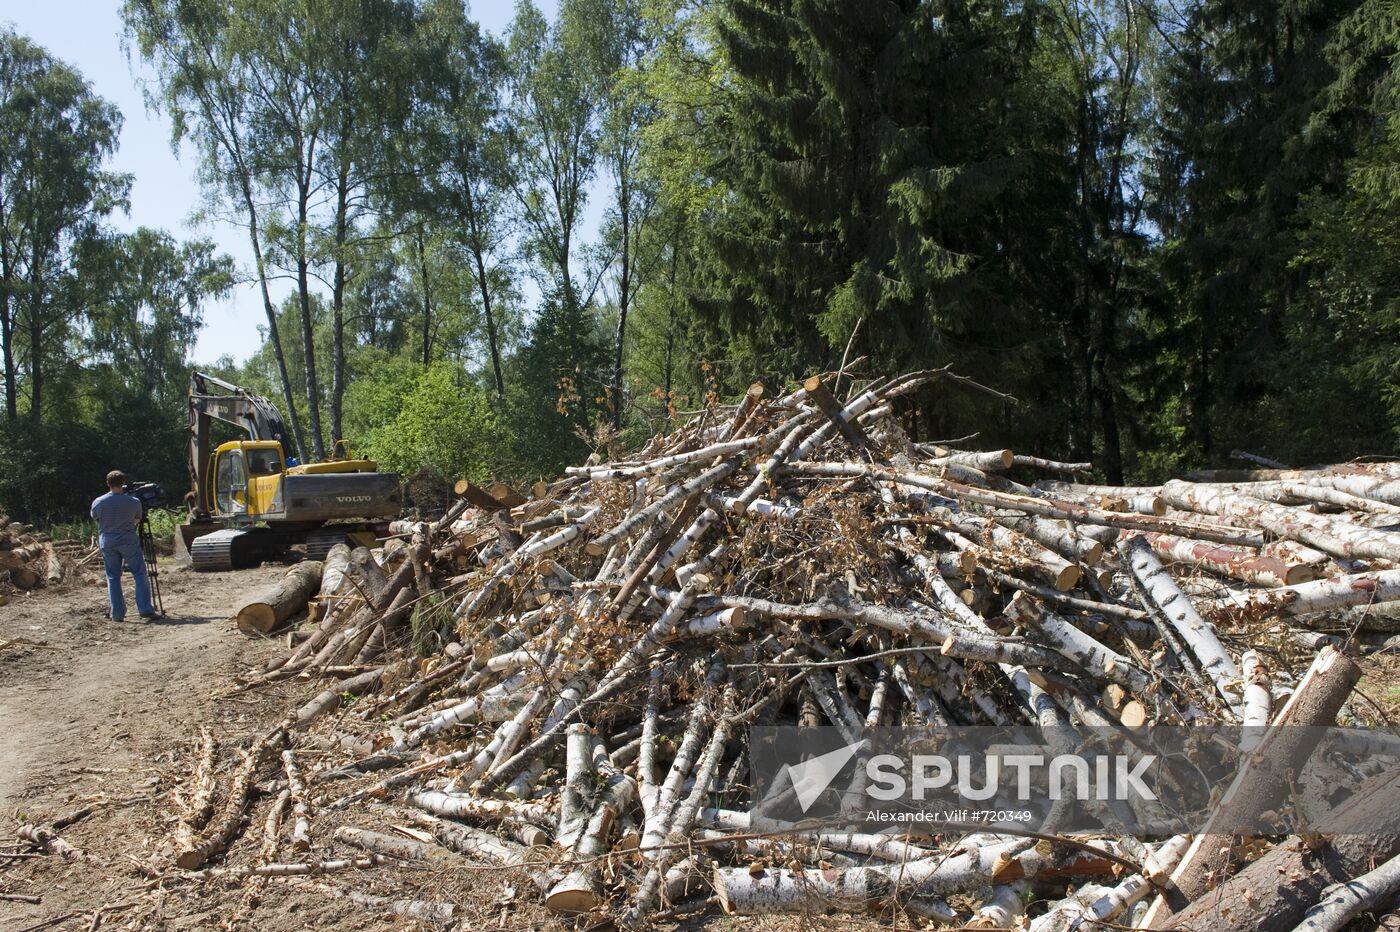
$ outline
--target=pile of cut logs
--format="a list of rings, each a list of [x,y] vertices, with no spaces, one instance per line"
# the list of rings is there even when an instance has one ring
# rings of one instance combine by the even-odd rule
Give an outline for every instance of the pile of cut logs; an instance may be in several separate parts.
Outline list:
[[[434,521],[400,523],[379,550],[335,548],[323,563],[304,563],[239,617],[245,631],[270,632],[314,598],[310,620],[290,633],[288,651],[238,687],[312,679],[316,691],[269,732],[250,737],[229,777],[216,780],[217,740],[206,731],[184,802],[175,860],[194,879],[221,877],[254,886],[285,877],[367,871],[405,861],[452,869],[511,871],[560,915],[596,912],[629,929],[698,909],[741,914],[893,911],[961,926],[1053,930],[1099,927],[1337,929],[1359,911],[1394,900],[1400,866],[1400,806],[1376,807],[1400,780],[1392,773],[1344,812],[1370,834],[1233,845],[1217,831],[1163,838],[1037,836],[998,826],[926,836],[754,831],[747,737],[751,724],[830,724],[850,736],[877,725],[1038,724],[1073,739],[1075,729],[1150,724],[1328,724],[1363,721],[1368,709],[1348,700],[1359,677],[1353,634],[1391,624],[1383,604],[1400,598],[1400,465],[1368,464],[1121,489],[1073,482],[1089,465],[910,441],[900,423],[930,390],[997,393],[940,369],[869,381],[828,374],[776,398],[754,385],[738,404],[709,409],[633,455],[590,462],[514,498],[463,484],[456,504]],[[1223,797],[1277,807],[1288,787],[1245,766]],[[452,917],[452,904],[385,899],[384,908],[431,922]],[[254,798],[268,803],[259,838],[237,841]],[[1360,886],[1326,889],[1376,868]],[[1208,891],[1225,884],[1227,907]]]
[[[28,590],[60,581],[64,575],[64,557],[73,558],[81,546],[76,542],[62,541],[54,542],[46,535],[37,531],[30,525],[10,521],[8,516],[0,515],[0,584],[6,583],[14,589]]]

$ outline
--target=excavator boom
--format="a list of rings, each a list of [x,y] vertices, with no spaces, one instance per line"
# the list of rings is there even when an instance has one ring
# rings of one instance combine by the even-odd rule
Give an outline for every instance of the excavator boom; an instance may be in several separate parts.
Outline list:
[[[188,400],[189,412],[189,462],[194,499],[194,512],[197,519],[207,519],[212,512],[208,498],[208,470],[211,452],[210,429],[211,420],[219,420],[243,430],[249,440],[274,440],[286,447],[286,429],[282,414],[270,400],[214,376],[198,372],[193,372]]]

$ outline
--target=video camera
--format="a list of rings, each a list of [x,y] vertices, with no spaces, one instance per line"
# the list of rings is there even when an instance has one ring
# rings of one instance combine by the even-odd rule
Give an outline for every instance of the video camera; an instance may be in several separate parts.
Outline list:
[[[166,499],[164,490],[158,483],[143,481],[135,481],[127,483],[123,490],[127,494],[134,496],[142,503],[143,516],[151,510],[165,505]]]
[[[165,492],[158,483],[146,481],[130,481],[123,488],[124,492],[137,498],[143,508],[138,530],[139,540],[147,568],[154,604],[160,616],[164,616],[163,597],[161,593],[157,562],[158,554],[149,518],[150,511],[166,504]]]

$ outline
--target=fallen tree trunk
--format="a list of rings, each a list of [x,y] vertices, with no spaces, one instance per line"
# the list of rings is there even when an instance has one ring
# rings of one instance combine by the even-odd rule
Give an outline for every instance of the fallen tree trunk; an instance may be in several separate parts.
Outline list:
[[[1322,579],[1293,586],[1228,595],[1202,604],[1202,608],[1212,617],[1224,620],[1256,619],[1277,615],[1293,616],[1389,602],[1400,601],[1400,570],[1386,570],[1378,572],[1354,574]]]
[[[201,729],[201,752],[193,783],[193,791],[176,829],[175,836],[175,846],[177,850],[189,849],[194,845],[199,832],[213,815],[215,782],[214,771],[218,744],[207,727]]]
[[[196,870],[215,854],[223,850],[236,834],[243,820],[248,797],[256,774],[265,755],[281,747],[288,733],[283,726],[253,743],[245,755],[244,760],[231,785],[224,809],[219,819],[191,846],[177,851],[175,861],[182,870]]]
[[[240,632],[246,635],[264,635],[305,608],[309,600],[317,591],[321,581],[322,565],[320,561],[306,561],[293,567],[281,581],[255,595],[237,609],[235,616]]]
[[[1134,537],[1121,543],[1118,549],[1133,578],[1139,587],[1143,602],[1171,626],[1191,651],[1228,706],[1239,714],[1242,697],[1239,683],[1240,671],[1217,637],[1213,628],[1202,619],[1189,598],[1179,587],[1157,558],[1147,540]]]
[[[1309,545],[1336,557],[1347,559],[1375,559],[1400,560],[1400,534],[1369,529],[1333,516],[1317,514],[1249,497],[1246,493],[1172,480],[1162,487],[1162,495],[1174,506],[1205,514],[1232,516],[1252,519],[1270,533]]]
[[[1326,726],[1334,724],[1338,712],[1362,674],[1356,664],[1332,648],[1323,649],[1269,730],[1243,766],[1172,875],[1169,887],[1149,910],[1143,925],[1154,927],[1170,920],[1180,926],[1170,913],[1181,910],[1212,887],[1212,873],[1226,866],[1220,862],[1222,846],[1228,855],[1228,838],[1241,826],[1255,823],[1259,815],[1276,808],[1286,797],[1291,783],[1285,770],[1308,758],[1322,737],[1322,728],[1282,726]]]
[[[1400,855],[1400,774],[1390,773],[1369,781],[1338,811],[1333,836],[1322,844],[1292,836],[1240,871],[1207,891],[1199,891],[1194,900],[1172,915],[1147,916],[1140,927],[1190,929],[1194,932],[1248,932],[1258,929],[1289,929],[1302,921],[1307,910],[1334,884],[1344,884],[1370,869],[1374,863]]]
[[[1147,532],[1142,535],[1161,559],[1204,569],[1212,574],[1270,587],[1294,585],[1315,579],[1317,575],[1315,568],[1304,562],[1291,562],[1275,557],[1265,556],[1251,549],[1190,540],[1177,536]]]

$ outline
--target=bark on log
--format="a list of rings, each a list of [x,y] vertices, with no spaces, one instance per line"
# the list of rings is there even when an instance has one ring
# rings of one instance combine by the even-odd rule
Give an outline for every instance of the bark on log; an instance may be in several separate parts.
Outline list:
[[[346,897],[358,906],[402,918],[435,925],[444,925],[451,922],[456,914],[456,905],[449,903],[440,903],[411,899],[398,899],[360,892],[355,890],[343,891],[323,885],[321,888],[334,897]]]
[[[1154,554],[1148,541],[1136,536],[1123,542],[1117,548],[1138,586],[1144,603],[1154,609],[1170,625],[1196,658],[1227,706],[1239,714],[1242,700],[1239,669],[1218,639],[1213,628],[1202,618],[1189,598],[1178,586]]]
[[[335,603],[336,597],[343,594],[342,590],[350,588],[346,582],[346,575],[349,571],[350,559],[352,551],[348,544],[336,543],[328,552],[323,563],[320,583],[317,594],[318,602],[324,605],[327,612]]]
[[[1149,910],[1144,924],[1152,928],[1167,921],[1173,911],[1180,911],[1211,887],[1211,872],[1223,866],[1218,861],[1222,845],[1236,826],[1250,823],[1256,815],[1275,809],[1286,797],[1290,784],[1284,767],[1309,758],[1321,736],[1321,728],[1282,726],[1326,726],[1334,724],[1338,712],[1362,674],[1359,666],[1332,648],[1323,649],[1269,730],[1222,797],[1219,804],[1172,875],[1171,885]]]
[[[807,396],[836,427],[845,439],[857,450],[872,449],[870,438],[856,421],[847,417],[840,404],[823,382],[821,376],[813,376],[804,381],[804,388],[807,392]]]
[[[293,818],[292,843],[295,851],[304,852],[310,849],[311,845],[309,837],[309,817],[306,802],[306,794],[300,771],[296,763],[294,752],[290,749],[284,749],[281,756],[288,784],[288,791],[293,804]]]
[[[322,715],[338,709],[345,696],[357,696],[375,686],[381,678],[393,665],[385,665],[338,683],[335,687],[324,690],[297,710],[294,717],[294,728],[304,729]]]
[[[1338,810],[1332,828],[1335,834],[1319,847],[1295,836],[1276,846],[1234,876],[1201,893],[1188,905],[1172,915],[1150,916],[1144,927],[1189,929],[1193,932],[1250,932],[1257,929],[1291,929],[1333,884],[1342,884],[1371,869],[1374,863],[1395,857],[1400,851],[1400,773],[1387,773],[1368,782]]]
[[[335,838],[372,853],[400,859],[425,863],[440,867],[461,867],[466,865],[459,855],[440,846],[404,837],[394,836],[353,826],[340,826],[335,833]]]
[[[1400,533],[1373,530],[1333,516],[1316,514],[1252,498],[1244,494],[1181,481],[1172,481],[1163,486],[1162,495],[1173,505],[1202,513],[1250,518],[1272,534],[1298,541],[1340,558],[1400,560]]]
[[[199,832],[213,815],[215,783],[214,773],[217,753],[217,743],[211,731],[206,727],[202,727],[200,756],[193,780],[193,791],[175,831],[175,850],[182,850],[192,847]]]
[[[42,825],[27,824],[19,827],[16,831],[16,835],[34,847],[57,855],[68,861],[89,861],[94,860],[86,852],[70,844],[62,838]]]
[[[486,799],[460,794],[451,794],[439,791],[425,791],[409,795],[410,804],[436,815],[459,819],[490,822],[513,820],[541,825],[554,823],[555,815],[547,805],[506,800]]]
[[[1323,899],[1306,914],[1304,921],[1295,928],[1294,932],[1338,932],[1360,913],[1391,904],[1400,890],[1400,857],[1394,857],[1378,867],[1361,876],[1324,891]]]
[[[293,567],[281,581],[255,595],[237,609],[235,616],[240,632],[246,635],[264,635],[305,608],[309,599],[316,593],[320,585],[322,573],[322,563],[318,561],[306,561]]]
[[[1157,531],[1198,539],[1256,547],[1264,541],[1261,533],[1214,524],[1175,520],[1159,516],[1118,513],[1073,502],[1027,496],[984,489],[911,471],[890,469],[862,464],[802,461],[787,463],[783,470],[794,475],[811,475],[848,478],[866,477],[928,490],[947,497],[984,505],[1073,522],[1134,530]]]
[[[1212,617],[1220,619],[1257,619],[1275,615],[1295,616],[1400,600],[1400,570],[1385,570],[1380,572],[1362,573],[1321,579],[1297,585],[1228,595],[1202,604],[1202,609]]]
[[[1161,558],[1193,567],[1199,567],[1213,574],[1268,587],[1294,585],[1317,578],[1317,570],[1306,562],[1290,561],[1264,555],[1250,549],[1189,540],[1179,537],[1148,532],[1142,535]]]
[[[620,812],[627,808],[635,797],[636,785],[632,778],[616,773],[599,794],[598,801],[575,848],[575,857],[582,863],[549,890],[545,899],[546,906],[556,911],[571,913],[587,912],[597,907],[602,902],[602,887],[599,867],[593,861],[607,852],[609,836]]]
[[[997,879],[998,856],[1019,843],[1013,842],[973,848],[963,853],[874,868],[855,868],[846,870],[715,868],[711,882],[725,912],[731,915],[755,915],[798,912],[858,912],[878,909],[902,893],[916,890],[922,895],[938,896],[973,889]],[[1019,877],[1004,878],[1007,883]]]
[[[587,825],[590,813],[586,806],[585,790],[597,779],[593,766],[591,729],[586,723],[575,723],[568,726],[566,733],[566,772],[564,786],[560,796],[560,804],[556,835],[556,843],[564,850],[569,850]]]
[[[176,851],[176,863],[182,870],[191,871],[198,869],[211,857],[223,850],[236,834],[242,822],[249,792],[265,755],[279,748],[287,738],[287,729],[280,727],[256,740],[245,754],[243,762],[235,775],[221,816],[192,846]]]
[[[1077,535],[1072,528],[1053,521],[1032,516],[999,515],[994,519],[1000,524],[1036,541],[1068,560],[1081,562],[1087,566],[1095,565],[1102,557],[1104,545],[1098,541]]]

